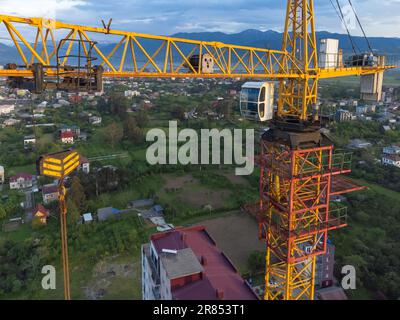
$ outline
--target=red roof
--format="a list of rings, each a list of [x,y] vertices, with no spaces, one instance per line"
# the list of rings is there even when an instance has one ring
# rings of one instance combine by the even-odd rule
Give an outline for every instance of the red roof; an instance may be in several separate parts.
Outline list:
[[[214,300],[218,299],[217,292],[222,293],[223,299],[230,300],[257,300],[258,297],[240,275],[230,260],[219,250],[214,241],[203,226],[197,226],[188,228],[178,228],[174,230],[155,234],[151,236],[152,242],[159,255],[162,253],[162,249],[181,250],[190,247],[200,261],[206,261],[203,265],[204,271],[201,279],[190,283],[176,289],[172,289],[172,294],[174,299],[185,300]]]
[[[61,139],[68,138],[73,138],[74,136],[73,132],[71,131],[65,131],[61,133]]]
[[[51,185],[47,185],[43,186],[42,191],[43,194],[47,194],[58,193],[58,186],[53,184]]]
[[[20,173],[12,177],[10,177],[10,182],[15,182],[20,178],[22,178],[26,180],[33,180],[33,176],[30,174],[24,173]]]
[[[33,214],[34,212],[34,216],[35,215],[39,212],[47,216],[49,215],[49,211],[43,206],[44,205],[38,204],[34,210]]]

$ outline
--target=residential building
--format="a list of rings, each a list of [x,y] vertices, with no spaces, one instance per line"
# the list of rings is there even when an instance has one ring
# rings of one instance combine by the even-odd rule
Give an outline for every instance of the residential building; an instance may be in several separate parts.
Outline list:
[[[5,171],[3,166],[0,166],[0,184],[3,184],[5,181]]]
[[[42,194],[43,202],[46,204],[48,204],[54,201],[58,200],[59,193],[58,188],[59,187],[55,184],[47,184],[49,185],[44,185],[42,188]]]
[[[23,89],[17,89],[16,91],[16,95],[20,98],[22,98],[27,95],[29,95],[29,90]]]
[[[87,158],[83,156],[81,156],[80,159],[80,165],[78,166],[78,170],[83,172],[87,174],[91,173],[90,172],[90,164]]]
[[[70,131],[64,131],[66,132],[62,132],[60,136],[61,140],[62,143],[67,144],[73,144],[74,142],[74,134]]]
[[[337,110],[335,116],[335,120],[338,122],[351,121],[352,119],[352,113],[350,111],[342,109],[338,109],[340,110]]]
[[[62,126],[59,131],[61,136],[62,133],[68,132],[72,132],[74,137],[76,137],[80,135],[81,133],[81,131],[79,127],[74,125],[75,126]]]
[[[383,148],[383,153],[386,154],[395,155],[397,155],[395,154],[400,155],[400,148],[399,146],[391,145],[393,146],[388,146]]]
[[[77,137],[78,140],[83,141],[87,141],[88,137],[88,134],[85,132],[81,132]]]
[[[44,101],[37,105],[38,108],[43,109],[47,107],[48,103],[47,101]]]
[[[398,154],[383,154],[382,157],[382,164],[385,165],[390,166],[394,166],[398,168],[400,168],[400,155]]]
[[[30,174],[24,173],[20,173],[16,175],[11,177],[10,178],[10,189],[17,190],[33,187],[33,176]]]
[[[38,204],[32,213],[32,215],[33,221],[43,225],[47,224],[47,219],[49,216],[49,212],[43,205],[39,204],[39,206]]]
[[[356,100],[349,100],[348,102],[348,106],[357,107],[358,105],[358,101]]]
[[[315,286],[320,288],[329,287],[333,285],[334,281],[334,276],[333,274],[334,270],[334,266],[335,258],[334,260],[335,250],[335,246],[328,240],[327,248],[327,252],[323,255],[317,257],[316,265],[315,282]]]
[[[4,120],[3,125],[3,127],[12,126],[13,126],[20,123],[21,121],[22,120],[11,118],[9,119]]]
[[[31,148],[32,147],[36,144],[36,139],[34,135],[28,135],[30,136],[25,136],[24,139],[24,148],[27,149]]]
[[[78,103],[82,101],[82,96],[74,94],[72,94],[68,96],[68,101],[71,103]]]
[[[136,90],[128,90],[124,92],[124,96],[127,97],[136,97],[140,96],[140,92]]]
[[[377,112],[376,111],[376,105],[369,105],[368,108],[368,112],[373,113]]]
[[[0,105],[0,115],[7,115],[12,113],[15,109],[15,105],[13,104],[9,104],[5,105]]]
[[[59,105],[62,106],[70,106],[70,102],[62,99],[59,99],[58,102]]]
[[[102,123],[102,117],[96,116],[93,116],[89,117],[89,123],[93,125],[98,125]]]
[[[257,300],[258,297],[251,287],[240,275],[235,267],[226,255],[218,249],[215,242],[203,226],[197,226],[186,228],[179,228],[151,235],[150,242],[142,246],[142,296],[144,300]]]
[[[357,106],[356,109],[356,113],[360,115],[360,114],[364,114],[368,112],[369,111],[367,106]]]

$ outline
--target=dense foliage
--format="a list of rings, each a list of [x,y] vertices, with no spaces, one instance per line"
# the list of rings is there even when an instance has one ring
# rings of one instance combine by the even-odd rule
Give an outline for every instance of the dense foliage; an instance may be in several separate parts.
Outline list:
[[[358,289],[365,288],[371,291],[375,295],[381,292],[388,298],[392,299],[396,299],[400,298],[400,249],[399,245],[400,239],[400,197],[396,198],[383,195],[372,190],[354,194],[349,197],[349,227],[340,231],[333,233],[333,241],[336,246],[336,260],[337,274],[340,278],[340,268],[345,265],[351,265],[355,266],[357,273],[357,283]]]

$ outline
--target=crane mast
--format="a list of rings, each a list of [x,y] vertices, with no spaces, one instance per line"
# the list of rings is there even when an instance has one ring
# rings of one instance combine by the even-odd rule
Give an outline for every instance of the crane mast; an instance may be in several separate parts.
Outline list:
[[[283,56],[283,65],[290,64],[289,69],[294,71],[294,65],[302,71],[299,78],[280,79],[278,107],[276,118],[271,125],[271,129],[264,134],[261,140],[261,151],[258,161],[261,169],[260,180],[260,199],[257,215],[259,219],[260,237],[266,240],[266,248],[265,300],[315,300],[315,278],[317,257],[327,253],[328,232],[347,226],[347,217],[345,208],[333,211],[330,206],[330,200],[333,195],[362,189],[339,176],[350,171],[350,163],[346,155],[334,154],[333,143],[321,133],[318,121],[317,96],[319,74],[313,0],[288,0],[282,51],[288,54]],[[339,184],[347,187],[337,188]],[[290,56],[291,62],[285,61]]]
[[[289,65],[290,72],[295,72],[298,67],[304,76],[300,78],[280,80],[279,90],[278,111],[278,118],[283,118],[287,117],[303,121],[309,120],[310,108],[316,107],[317,99],[318,65],[317,48],[315,28],[313,1],[306,1],[298,0],[294,1],[290,0],[287,4],[287,8],[285,24],[282,47],[282,51],[287,52],[287,55],[283,55],[283,61],[282,65]]]
[[[49,89],[88,91],[102,91],[102,78],[140,78],[153,77],[176,78],[242,78],[271,79],[279,82],[279,97],[274,119],[270,124],[271,129],[264,134],[261,140],[261,151],[257,161],[261,169],[260,180],[260,200],[254,209],[259,221],[259,235],[266,243],[265,300],[314,300],[316,259],[327,252],[328,232],[347,226],[346,210],[330,210],[330,196],[363,189],[339,176],[350,172],[350,163],[346,154],[338,154],[334,152],[332,143],[320,131],[317,97],[319,79],[349,76],[374,75],[395,67],[382,63],[375,65],[338,66],[330,69],[319,69],[318,62],[314,7],[314,0],[288,0],[283,40],[281,51],[211,42],[199,41],[114,30],[109,26],[102,28],[74,25],[43,18],[24,18],[0,15],[0,25],[4,25],[22,60],[22,66],[11,62],[4,70],[0,70],[0,77],[7,77],[13,86],[27,86],[37,92]],[[119,41],[110,52],[104,52],[91,37],[96,34],[118,37]],[[37,31],[35,41],[32,46],[15,26],[19,24],[28,26]],[[56,30],[67,32],[60,42],[55,35]],[[150,42],[156,44],[152,50],[144,44]],[[74,65],[74,59],[80,61],[79,65]],[[73,54],[73,47],[79,45]],[[131,63],[132,67],[127,67],[127,62]]]

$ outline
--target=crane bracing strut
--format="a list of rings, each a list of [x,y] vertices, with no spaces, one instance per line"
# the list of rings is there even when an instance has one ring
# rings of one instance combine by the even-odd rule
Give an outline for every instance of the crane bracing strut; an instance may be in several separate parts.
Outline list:
[[[386,65],[383,57],[375,64],[356,64],[346,67],[340,64],[332,68],[319,68],[318,62],[315,23],[314,0],[288,0],[282,50],[273,50],[213,42],[200,41],[114,30],[109,25],[106,29],[69,24],[54,20],[39,18],[24,18],[0,15],[0,26],[4,26],[19,53],[22,64],[9,63],[4,70],[0,70],[0,77],[8,77],[11,86],[29,86],[33,91],[40,92],[47,89],[102,90],[102,78],[144,78],[148,77],[167,78],[244,78],[267,79],[279,81],[279,91],[278,106],[269,131],[261,138],[261,153],[257,160],[261,168],[260,185],[260,201],[256,209],[260,227],[260,235],[267,243],[265,286],[265,300],[283,299],[287,300],[314,299],[316,257],[324,254],[327,250],[328,232],[346,226],[346,217],[342,211],[334,212],[330,209],[330,199],[332,195],[358,189],[354,187],[335,189],[334,180],[341,174],[350,172],[349,164],[345,157],[334,153],[332,143],[320,133],[319,112],[317,107],[318,83],[320,79],[350,76],[363,76],[380,74],[395,66]],[[108,53],[92,39],[98,34],[118,40]],[[74,67],[74,43],[78,43],[83,58],[87,61],[85,69]],[[35,41],[32,46],[18,29],[19,24],[36,31]],[[55,38],[58,34],[64,32],[61,42]],[[92,54],[96,55],[98,65],[93,65],[94,59]]]

